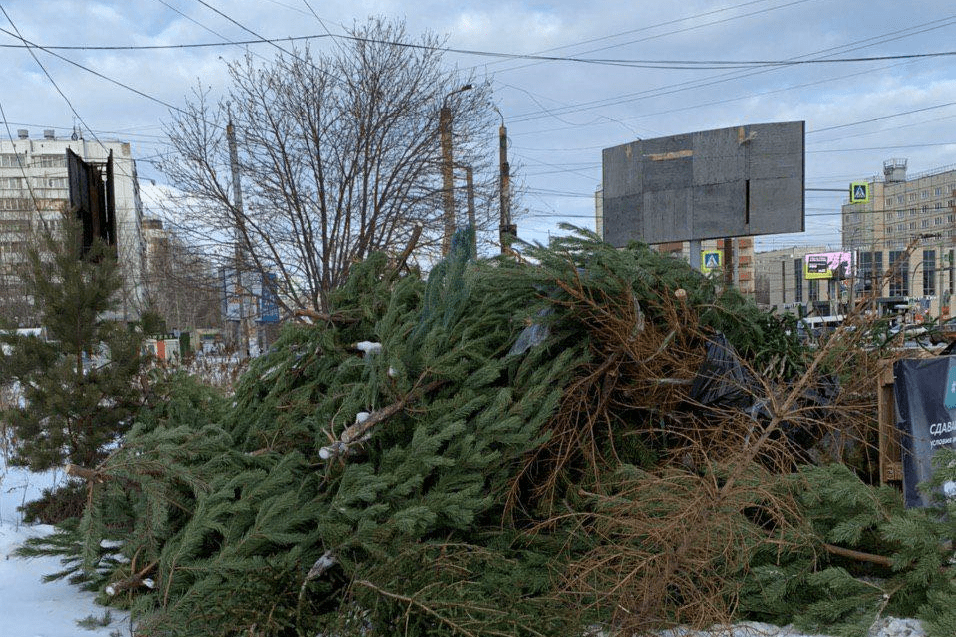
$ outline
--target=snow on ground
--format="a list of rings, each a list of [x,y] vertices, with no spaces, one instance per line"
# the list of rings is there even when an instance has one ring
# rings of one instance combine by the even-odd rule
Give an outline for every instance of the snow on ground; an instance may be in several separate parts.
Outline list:
[[[126,636],[130,635],[127,615],[111,609],[112,622],[108,625],[91,628],[80,626],[77,622],[90,617],[102,620],[108,609],[94,603],[92,594],[81,590],[63,580],[43,584],[42,576],[60,569],[58,557],[47,557],[24,559],[13,554],[28,537],[42,536],[53,531],[49,525],[25,525],[17,507],[38,497],[44,488],[57,484],[63,477],[63,473],[34,474],[19,468],[6,466],[5,459],[0,452],[0,637],[93,637]]]

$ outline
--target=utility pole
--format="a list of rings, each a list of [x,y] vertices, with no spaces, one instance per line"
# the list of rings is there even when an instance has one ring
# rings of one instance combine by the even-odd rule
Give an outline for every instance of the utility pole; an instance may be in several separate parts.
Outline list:
[[[441,106],[439,122],[441,147],[442,151],[443,205],[444,230],[442,244],[442,256],[446,256],[450,252],[451,240],[455,227],[455,211],[453,185],[453,165],[451,129],[451,112],[446,103]]]
[[[454,234],[456,222],[455,205],[453,181],[453,169],[454,165],[452,145],[452,113],[447,101],[450,96],[472,89],[472,84],[467,84],[446,95],[443,100],[439,115],[439,127],[442,157],[443,203],[444,230],[442,244],[442,255],[446,256],[450,252],[452,234]]]
[[[235,265],[236,289],[238,293],[239,320],[237,326],[237,335],[238,355],[241,361],[248,357],[248,338],[245,311],[245,298],[246,292],[243,286],[242,275],[244,261],[241,247],[242,207],[242,201],[237,146],[235,136],[235,132],[230,113],[230,117],[226,127],[226,131],[230,155],[230,164],[233,183],[233,193],[236,225],[235,232],[236,241],[235,250]]]
[[[723,254],[724,280],[726,287],[734,287],[737,282],[735,263],[735,238],[728,237],[723,239]]]
[[[507,133],[503,117],[498,110],[501,121],[499,129],[499,157],[500,171],[499,188],[500,210],[499,241],[501,254],[509,254],[511,238],[517,235],[517,226],[511,223],[510,204],[510,169],[507,157]]]
[[[469,224],[471,231],[472,252],[477,258],[477,238],[475,212],[473,177],[473,169],[471,165],[465,166],[466,172],[467,195],[468,217]]]

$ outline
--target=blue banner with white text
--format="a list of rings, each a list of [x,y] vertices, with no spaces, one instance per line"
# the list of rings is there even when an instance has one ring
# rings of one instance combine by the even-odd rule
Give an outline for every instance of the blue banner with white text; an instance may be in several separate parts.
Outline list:
[[[929,498],[916,487],[932,477],[932,458],[938,448],[956,449],[956,356],[938,356],[926,359],[902,359],[894,364],[894,389],[897,411],[897,425],[901,434],[905,502],[908,507],[926,506]]]

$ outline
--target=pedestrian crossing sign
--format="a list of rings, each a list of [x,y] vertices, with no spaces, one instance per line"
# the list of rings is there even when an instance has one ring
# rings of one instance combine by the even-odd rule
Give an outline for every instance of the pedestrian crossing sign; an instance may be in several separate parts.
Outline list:
[[[867,203],[870,201],[870,194],[869,183],[865,182],[854,182],[850,184],[850,204]]]
[[[721,267],[721,252],[714,250],[712,251],[703,251],[701,254],[701,271],[705,273],[709,273]]]

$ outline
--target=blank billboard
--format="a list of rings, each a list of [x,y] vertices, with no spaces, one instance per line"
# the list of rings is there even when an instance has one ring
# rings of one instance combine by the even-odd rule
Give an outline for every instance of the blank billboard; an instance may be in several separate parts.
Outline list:
[[[804,231],[804,121],[738,126],[635,141],[603,150],[603,238],[614,246],[623,246],[632,241],[659,243]]]

